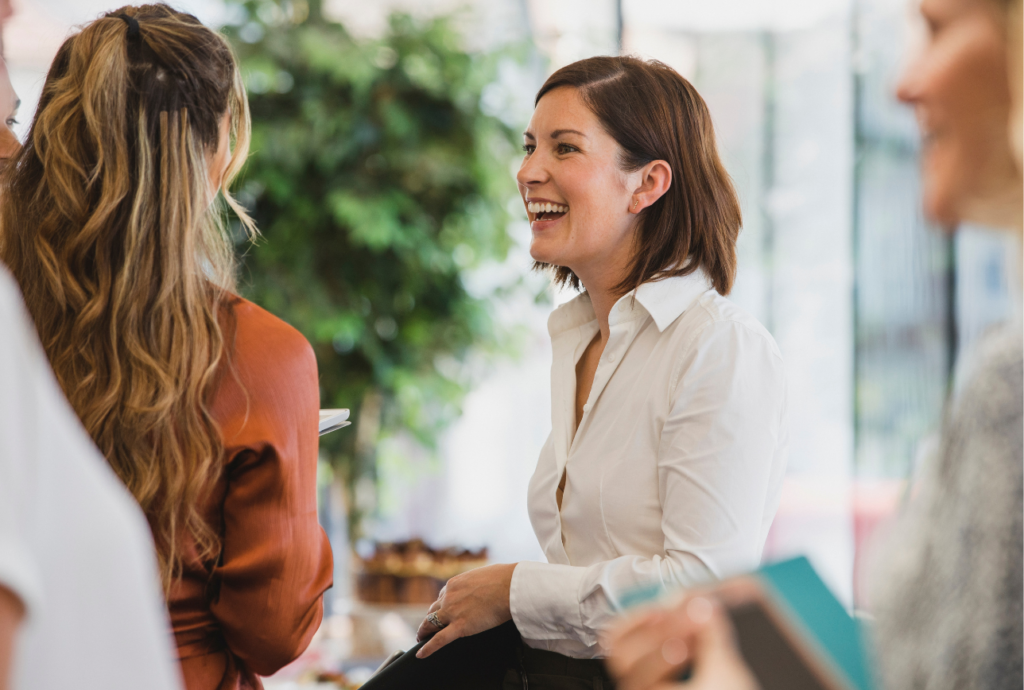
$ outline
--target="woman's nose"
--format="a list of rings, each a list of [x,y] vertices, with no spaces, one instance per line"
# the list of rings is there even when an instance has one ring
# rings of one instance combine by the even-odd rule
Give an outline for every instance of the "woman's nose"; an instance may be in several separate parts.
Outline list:
[[[538,155],[535,153],[524,158],[523,162],[516,176],[519,185],[525,187],[535,186],[544,182],[546,177],[546,173]]]
[[[920,57],[909,60],[901,72],[901,74],[896,86],[896,96],[901,102],[912,105],[916,104],[920,98],[920,91],[919,87],[921,79],[922,61]]]

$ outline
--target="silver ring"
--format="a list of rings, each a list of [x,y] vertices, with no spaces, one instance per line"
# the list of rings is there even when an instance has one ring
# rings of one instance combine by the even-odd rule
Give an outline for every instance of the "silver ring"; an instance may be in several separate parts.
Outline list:
[[[431,612],[426,617],[426,621],[430,623],[439,629],[439,630],[444,628],[448,625],[441,622],[438,617],[436,612]]]

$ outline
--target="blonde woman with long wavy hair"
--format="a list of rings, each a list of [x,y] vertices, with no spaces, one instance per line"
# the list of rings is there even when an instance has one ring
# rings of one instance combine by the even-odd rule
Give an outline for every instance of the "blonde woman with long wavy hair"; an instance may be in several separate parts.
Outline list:
[[[303,652],[322,618],[322,596],[333,580],[330,546],[317,521],[315,489],[319,395],[316,363],[311,347],[296,330],[234,294],[234,262],[217,198],[229,205],[251,236],[256,229],[227,190],[246,159],[249,137],[249,111],[236,62],[225,40],[192,17],[161,4],[122,8],[93,22],[63,43],[48,74],[27,143],[0,177],[0,256],[18,280],[56,377],[89,434],[144,510],[152,530],[185,681],[189,690],[262,687],[258,675],[270,675]]]

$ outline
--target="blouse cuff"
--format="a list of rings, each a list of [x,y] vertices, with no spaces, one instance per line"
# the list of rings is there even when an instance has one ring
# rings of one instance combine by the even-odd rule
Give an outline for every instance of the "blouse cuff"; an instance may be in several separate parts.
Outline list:
[[[524,561],[518,563],[513,573],[510,591],[510,607],[513,620],[522,637],[537,640],[564,639],[578,639],[583,628],[579,597],[579,592],[586,568],[566,565]]]

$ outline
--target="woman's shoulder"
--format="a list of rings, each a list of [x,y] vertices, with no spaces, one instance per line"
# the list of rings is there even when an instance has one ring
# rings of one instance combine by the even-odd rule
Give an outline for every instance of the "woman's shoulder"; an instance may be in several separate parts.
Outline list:
[[[697,345],[711,341],[717,341],[741,339],[765,348],[774,356],[781,359],[781,354],[776,342],[771,334],[757,318],[745,309],[712,288],[699,297],[689,311],[688,318],[679,318],[673,326],[681,331],[693,334],[693,344]]]
[[[293,326],[250,301],[240,297],[234,297],[229,303],[231,326],[227,337],[231,344],[232,362],[241,372],[248,371],[258,374],[260,378],[267,378],[271,371],[280,371],[284,375],[294,375],[297,369],[302,370],[312,367],[315,372],[316,362],[312,347],[306,338]]]
[[[272,344],[301,352],[312,351],[309,342],[295,327],[250,301],[236,295],[229,304],[235,323],[236,332],[239,337],[256,338],[263,344]]]
[[[984,335],[972,349],[966,353],[959,367],[954,392],[952,412],[955,420],[974,417],[987,423],[1009,416],[1020,419],[1024,389],[1024,338],[1020,322],[997,326]]]

